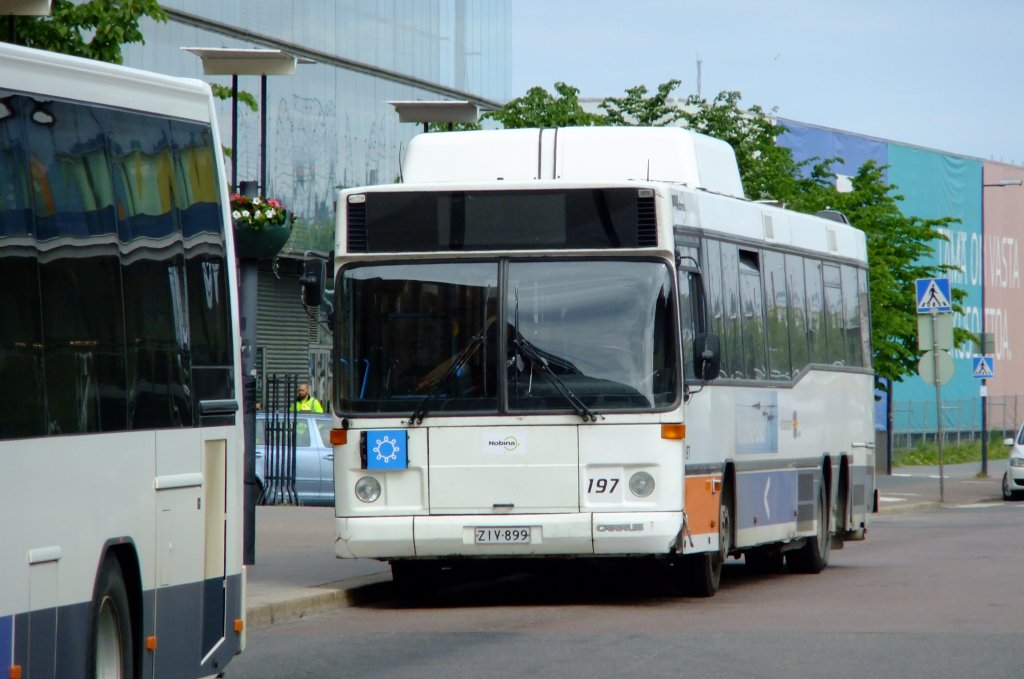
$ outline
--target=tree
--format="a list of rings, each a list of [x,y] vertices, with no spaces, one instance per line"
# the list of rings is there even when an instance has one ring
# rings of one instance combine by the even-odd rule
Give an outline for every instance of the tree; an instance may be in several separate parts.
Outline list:
[[[579,103],[579,90],[562,82],[557,82],[554,86],[556,94],[549,93],[546,89],[538,86],[533,87],[522,97],[512,100],[500,109],[486,113],[483,118],[496,120],[505,128],[588,126],[607,124],[603,115],[586,112]]]
[[[753,200],[770,199],[778,200],[795,192],[803,165],[795,162],[789,149],[777,145],[776,140],[786,129],[769,117],[761,107],[754,105],[745,110],[740,108],[741,94],[736,91],[723,91],[711,102],[693,95],[688,97],[681,117],[689,129],[726,141],[733,147],[746,195]]]
[[[903,215],[898,204],[903,200],[896,185],[885,184],[882,167],[868,160],[852,179],[852,192],[840,193],[834,187],[833,160],[815,164],[810,181],[818,187],[790,197],[794,209],[809,212],[830,208],[840,210],[853,225],[865,232],[870,269],[869,286],[872,308],[872,329],[873,363],[876,379],[897,382],[914,373],[921,354],[917,342],[916,279],[942,276],[955,269],[952,265],[923,263],[923,259],[934,253],[933,242],[948,239],[939,229],[959,221],[950,217],[928,220]],[[954,343],[959,345],[977,338],[962,327],[954,330]],[[954,311],[962,312],[961,304],[967,295],[965,291],[953,288]]]
[[[605,98],[598,106],[605,111],[606,125],[662,126],[669,125],[681,119],[684,114],[680,108],[669,101],[670,94],[681,84],[680,80],[674,79],[658,85],[656,94],[646,98],[647,88],[642,85],[627,89],[626,96],[621,98],[611,97]]]
[[[883,168],[870,161],[861,167],[852,181],[852,191],[841,193],[836,188],[834,166],[841,158],[817,159],[796,163],[791,150],[775,143],[786,128],[766,115],[760,107],[740,108],[740,93],[722,91],[712,103],[690,96],[682,117],[691,129],[725,140],[734,147],[746,195],[754,199],[771,199],[783,202],[791,209],[807,213],[830,209],[841,211],[854,226],[865,232],[870,269],[869,286],[872,308],[873,365],[877,381],[899,381],[915,372],[920,353],[917,347],[917,318],[915,298],[915,279],[940,276],[956,268],[945,264],[925,264],[922,260],[934,253],[934,242],[948,239],[939,229],[958,221],[951,218],[927,220],[903,214],[898,207],[902,198],[897,187],[885,183]],[[974,335],[958,327],[953,340],[958,345],[974,339]],[[954,311],[962,311],[960,304],[967,296],[963,290],[953,289]]]
[[[167,20],[167,16],[156,0],[90,0],[77,5],[71,0],[53,0],[50,17],[16,17],[15,30],[20,42],[26,46],[119,64],[123,62],[122,45],[132,43],[145,43],[144,38],[139,26],[140,18],[147,16],[156,21],[163,22]]]
[[[934,250],[934,242],[947,239],[939,229],[958,221],[951,218],[926,220],[901,213],[898,187],[885,183],[882,167],[868,161],[852,180],[853,191],[841,193],[836,189],[833,167],[841,158],[795,161],[791,150],[776,143],[785,128],[758,106],[741,109],[738,91],[722,91],[710,102],[692,94],[675,113],[668,96],[680,83],[674,79],[658,86],[657,93],[649,97],[643,85],[628,89],[624,98],[608,97],[599,105],[605,115],[585,113],[578,101],[578,90],[564,83],[555,83],[559,99],[538,86],[489,116],[508,127],[533,127],[577,125],[663,125],[681,121],[690,129],[727,141],[734,149],[746,195],[752,199],[770,199],[785,202],[791,209],[811,213],[830,208],[843,212],[853,225],[865,232],[870,266],[869,283],[871,302],[873,362],[877,382],[898,381],[914,373],[919,358],[914,280],[942,275],[955,268],[949,265],[922,263]],[[974,338],[967,330],[956,328],[954,338],[957,346]],[[953,289],[954,311],[960,311],[965,291]]]

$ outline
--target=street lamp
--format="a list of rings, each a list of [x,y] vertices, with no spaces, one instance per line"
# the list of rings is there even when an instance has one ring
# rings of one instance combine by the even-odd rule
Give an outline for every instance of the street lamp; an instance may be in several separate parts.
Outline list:
[[[267,195],[266,166],[267,104],[267,75],[294,75],[298,61],[298,57],[276,49],[246,49],[224,48],[184,47],[180,48],[202,58],[204,75],[230,75],[232,79],[232,114],[231,145],[232,191],[237,193],[239,185],[237,174],[237,109],[238,75],[259,75],[261,79],[261,98],[260,102],[261,124],[260,147],[260,193]]]
[[[6,0],[0,10],[0,15],[8,15],[8,43],[17,44],[17,36],[15,26],[15,16],[48,16],[51,12],[51,0]]]
[[[981,236],[982,240],[981,255],[981,273],[982,277],[981,294],[981,353],[983,357],[989,352],[989,341],[986,330],[986,320],[987,316],[986,299],[985,242],[985,207],[984,188],[992,188],[1014,186],[1021,186],[1024,182],[1021,178],[1006,178],[990,183],[984,183],[984,170],[982,170],[981,219]],[[988,477],[988,433],[987,410],[987,379],[982,379],[980,391],[981,409],[981,476]]]
[[[244,457],[243,563],[255,564],[255,503],[259,493],[255,477],[255,394],[256,374],[255,361],[257,331],[258,259],[244,258],[239,261],[240,282],[239,287],[241,332],[242,336],[242,370],[246,396],[243,409]],[[261,79],[260,183],[258,192],[267,195],[267,152],[267,75],[294,75],[298,61],[298,57],[276,49],[248,49],[183,47],[182,50],[190,52],[202,58],[204,75],[230,75],[232,79],[231,170],[232,192],[237,194],[239,187],[237,164],[237,129],[238,75],[259,75]]]
[[[387,102],[394,107],[399,116],[399,122],[409,122],[422,123],[424,132],[428,131],[429,123],[434,122],[447,123],[450,131],[456,123],[476,123],[479,118],[479,110],[477,105],[468,101],[391,101]]]

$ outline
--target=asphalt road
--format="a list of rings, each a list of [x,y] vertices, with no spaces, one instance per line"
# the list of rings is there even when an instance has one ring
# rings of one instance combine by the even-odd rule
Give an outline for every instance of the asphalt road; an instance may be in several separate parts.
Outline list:
[[[682,599],[671,596],[665,574],[651,570],[575,568],[566,574],[524,575],[455,584],[428,601],[403,600],[387,583],[365,587],[359,605],[252,632],[247,650],[228,667],[228,678],[333,677],[647,677],[829,677],[972,678],[1024,676],[1020,654],[1024,622],[1021,574],[1024,570],[1024,503],[1001,502],[874,517],[868,539],[832,553],[831,567],[819,575],[753,575],[739,561],[727,564],[721,591],[712,599]]]

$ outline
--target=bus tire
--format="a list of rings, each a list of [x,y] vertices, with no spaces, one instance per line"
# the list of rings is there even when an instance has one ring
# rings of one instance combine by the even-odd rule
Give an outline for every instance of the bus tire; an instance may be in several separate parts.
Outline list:
[[[822,483],[819,487],[816,522],[817,528],[815,535],[805,539],[804,545],[800,548],[792,551],[786,552],[785,557],[788,568],[791,572],[813,574],[820,573],[828,564],[831,546],[830,528],[829,524],[830,512],[828,506],[825,486]]]
[[[132,679],[134,675],[134,644],[128,595],[123,575],[117,559],[112,553],[108,553],[98,576],[91,608],[90,676],[94,679]]]
[[[723,493],[720,506],[719,529],[719,551],[682,556],[680,590],[683,595],[697,597],[711,597],[718,591],[721,581],[722,567],[732,547],[731,494]]]

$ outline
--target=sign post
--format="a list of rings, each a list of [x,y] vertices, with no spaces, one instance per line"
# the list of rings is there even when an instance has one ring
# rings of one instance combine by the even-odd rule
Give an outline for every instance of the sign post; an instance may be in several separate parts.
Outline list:
[[[937,429],[936,440],[939,464],[940,502],[944,502],[943,426],[942,421],[941,386],[952,378],[956,367],[947,351],[953,347],[952,319],[946,316],[952,312],[952,297],[948,278],[916,279],[916,291],[917,309],[919,316],[919,348],[928,349],[919,363],[918,372],[925,381],[934,384],[936,395]]]

